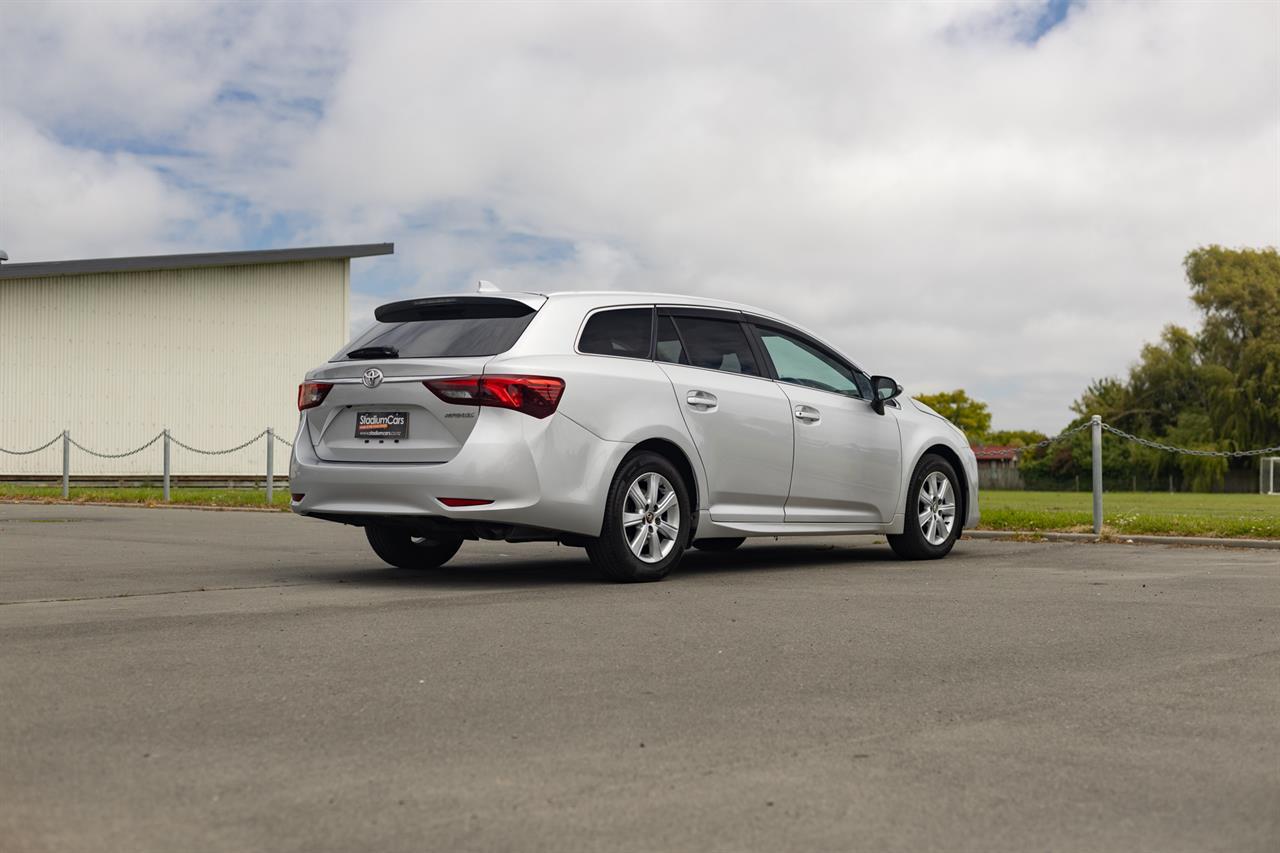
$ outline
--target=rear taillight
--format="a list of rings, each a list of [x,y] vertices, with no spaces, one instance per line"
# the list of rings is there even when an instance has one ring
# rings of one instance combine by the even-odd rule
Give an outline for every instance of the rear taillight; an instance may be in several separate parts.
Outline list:
[[[300,384],[298,391],[298,407],[299,411],[305,410],[321,404],[333,386],[329,383],[319,383],[307,382]]]
[[[521,412],[537,418],[545,418],[555,412],[566,385],[562,379],[551,377],[511,375],[483,375],[426,380],[423,384],[441,399],[449,403],[503,408]]]

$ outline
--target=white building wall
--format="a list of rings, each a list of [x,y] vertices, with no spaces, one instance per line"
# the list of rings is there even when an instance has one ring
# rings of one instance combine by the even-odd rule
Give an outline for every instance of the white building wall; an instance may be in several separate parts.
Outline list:
[[[167,426],[174,437],[198,448],[219,449],[239,444],[269,426],[291,441],[297,424],[296,389],[305,371],[331,357],[347,340],[349,304],[349,259],[0,280],[0,448],[31,449],[68,428],[73,438],[93,450],[116,453],[137,447]],[[214,458],[172,447],[172,474],[263,474],[266,448],[262,440],[247,449]],[[100,459],[71,448],[71,475],[155,475],[163,469],[160,441],[141,454],[117,460]],[[0,455],[0,475],[61,473],[61,442],[31,456]],[[276,472],[287,473],[287,447],[276,444]]]

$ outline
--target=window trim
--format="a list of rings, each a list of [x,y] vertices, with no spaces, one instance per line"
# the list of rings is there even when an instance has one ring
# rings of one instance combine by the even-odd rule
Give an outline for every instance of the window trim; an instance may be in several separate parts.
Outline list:
[[[770,376],[776,383],[827,394],[850,400],[857,400],[870,404],[871,400],[859,394],[855,396],[835,391],[830,391],[781,379],[760,335],[760,328],[773,330],[794,338],[823,353],[855,374],[861,375],[870,382],[870,375],[832,349],[812,336],[779,321],[753,315],[747,315],[747,324],[750,328],[750,333],[757,346],[763,351]]]
[[[652,356],[653,361],[658,364],[673,364],[677,366],[693,367],[692,363],[671,362],[664,359],[658,359],[656,350],[657,336],[657,327],[663,317],[670,321],[671,326],[675,333],[681,348],[681,356],[687,359],[689,350],[680,328],[673,315],[660,312],[655,308]]]

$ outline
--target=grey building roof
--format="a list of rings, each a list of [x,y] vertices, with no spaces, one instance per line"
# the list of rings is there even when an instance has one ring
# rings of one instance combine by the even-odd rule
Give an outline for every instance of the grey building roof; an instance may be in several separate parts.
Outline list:
[[[393,254],[394,243],[362,244],[241,251],[144,256],[23,263],[0,263],[0,280],[85,274],[234,266],[351,258]]]

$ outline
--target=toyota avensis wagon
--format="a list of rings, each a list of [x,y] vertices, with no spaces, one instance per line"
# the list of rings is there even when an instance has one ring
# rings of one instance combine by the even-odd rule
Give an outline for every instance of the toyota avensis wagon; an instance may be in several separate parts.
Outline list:
[[[583,547],[606,576],[623,581],[660,580],[677,564],[687,547],[728,552],[750,536],[886,534],[893,551],[907,559],[942,558],[978,516],[976,460],[962,432],[924,405],[900,396],[902,388],[888,377],[868,375],[834,347],[770,312],[720,301],[655,293],[483,293],[392,302],[375,310],[377,322],[327,363],[309,372],[299,390],[300,422],[289,472],[294,513],[362,527],[379,558],[404,569],[432,569],[452,558],[464,540],[553,541]]]

